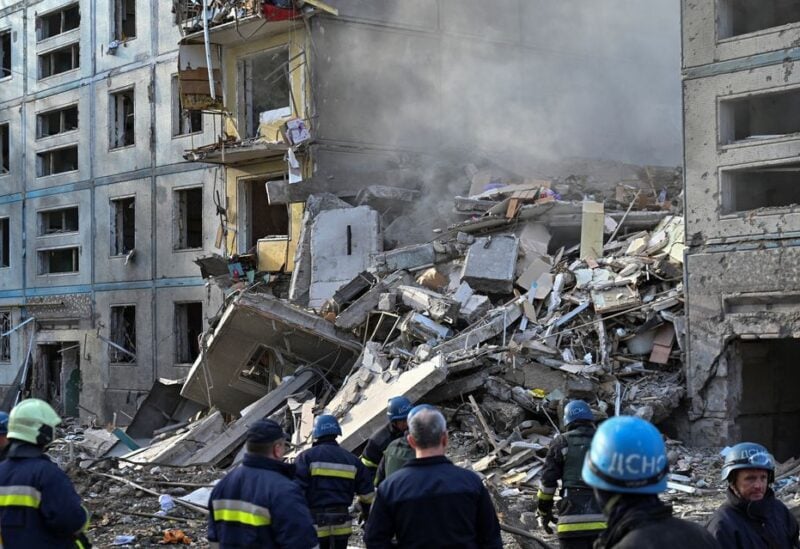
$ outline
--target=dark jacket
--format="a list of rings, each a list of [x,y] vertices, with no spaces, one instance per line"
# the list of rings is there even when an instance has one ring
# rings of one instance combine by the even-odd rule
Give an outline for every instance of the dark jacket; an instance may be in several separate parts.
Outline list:
[[[81,500],[66,474],[44,454],[40,448],[26,443],[14,442],[5,459],[0,465],[0,527],[4,547],[8,549],[19,548],[31,549],[60,548],[77,548],[75,534],[82,530],[88,521],[88,514],[81,504]]]
[[[353,501],[354,495],[358,495],[362,503],[370,504],[374,498],[374,488],[370,479],[370,474],[358,458],[350,452],[340,447],[333,437],[316,441],[313,447],[300,453],[295,461],[296,473],[296,481],[303,491],[309,506],[312,510],[339,507],[348,507]]]
[[[247,453],[241,466],[234,469],[215,486],[210,497],[209,506],[208,539],[213,542],[219,542],[221,549],[238,547],[281,548],[304,549],[315,547],[318,543],[316,532],[304,497],[298,485],[293,480],[295,467],[279,461]]]
[[[368,441],[360,457],[363,464],[369,469],[373,483],[377,470],[378,466],[388,445],[394,440],[402,436],[403,432],[393,426],[391,422],[375,433]]]
[[[769,488],[763,500],[750,502],[741,499],[729,488],[727,492],[727,500],[713,515],[708,525],[708,529],[723,547],[733,549],[795,549],[800,548],[799,536],[800,532],[797,521],[785,505],[775,497],[773,491]]]
[[[663,503],[654,495],[648,496],[626,496],[614,506],[608,519],[608,529],[595,543],[595,549],[719,549],[717,542],[701,525],[673,517],[671,506]]]
[[[365,542],[369,549],[392,548],[392,538],[396,536],[399,547],[406,549],[422,548],[455,549],[479,548],[484,549],[502,549],[498,519],[488,492],[476,474],[456,466],[443,456],[437,456],[412,460],[382,483],[379,487],[366,529]]]

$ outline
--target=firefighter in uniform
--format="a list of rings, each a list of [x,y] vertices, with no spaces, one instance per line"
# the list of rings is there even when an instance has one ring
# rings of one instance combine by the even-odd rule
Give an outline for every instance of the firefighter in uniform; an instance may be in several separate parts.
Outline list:
[[[560,547],[572,549],[591,549],[596,538],[606,527],[605,518],[594,497],[592,489],[585,484],[581,478],[581,468],[595,432],[594,417],[589,405],[579,399],[567,404],[564,411],[564,425],[566,432],[556,437],[551,445],[547,455],[538,493],[537,510],[540,524],[546,531],[551,532],[550,523],[554,521],[553,513],[554,497],[560,479],[561,485],[557,530]]]
[[[602,423],[595,434],[582,469],[582,479],[594,489],[596,497],[606,517],[608,525],[595,544],[595,549],[718,549],[718,543],[701,525],[673,517],[671,506],[662,502],[657,495],[667,489],[668,461],[663,437],[653,425],[641,418],[630,416],[616,416]]]
[[[19,548],[72,548],[85,549],[91,547],[85,533],[89,525],[89,513],[81,504],[81,500],[66,474],[45,455],[45,447],[55,439],[55,428],[62,420],[49,404],[39,399],[26,399],[13,408],[9,416],[8,433],[9,445],[5,460],[0,463],[0,531],[2,535],[2,546],[8,549]]]
[[[373,435],[368,441],[360,457],[361,461],[367,468],[370,473],[372,482],[374,482],[379,464],[386,449],[392,441],[402,436],[407,429],[407,417],[412,405],[406,397],[398,396],[389,399],[387,410],[388,424]]]
[[[317,417],[312,432],[313,446],[299,454],[295,460],[296,474],[296,481],[303,490],[315,524],[321,549],[347,549],[349,536],[352,532],[352,521],[349,511],[354,495],[358,495],[364,517],[368,516],[370,506],[374,498],[374,490],[369,472],[356,456],[338,445],[336,438],[342,434],[341,427],[334,416],[325,414]]]
[[[208,540],[219,545],[221,549],[239,547],[310,549],[319,546],[316,533],[307,504],[299,487],[294,481],[294,466],[283,462],[287,437],[279,423],[264,418],[249,426],[246,438],[246,453],[241,466],[232,470],[213,489],[209,502]]]

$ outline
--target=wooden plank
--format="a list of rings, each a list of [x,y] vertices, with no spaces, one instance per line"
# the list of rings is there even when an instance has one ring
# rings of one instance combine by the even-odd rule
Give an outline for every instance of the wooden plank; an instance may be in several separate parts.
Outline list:
[[[471,407],[478,420],[489,443],[497,450],[499,445],[496,440],[496,436],[493,431],[489,426],[478,405],[473,396],[469,395],[468,399]]]

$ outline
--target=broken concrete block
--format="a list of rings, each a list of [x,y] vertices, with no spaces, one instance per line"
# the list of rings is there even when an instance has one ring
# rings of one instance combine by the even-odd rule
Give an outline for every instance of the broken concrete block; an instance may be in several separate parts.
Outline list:
[[[519,240],[515,235],[503,234],[490,237],[478,238],[470,247],[467,255],[462,273],[462,280],[468,283],[473,289],[490,293],[510,293],[513,289],[513,281],[519,246]]]
[[[436,260],[436,253],[432,243],[426,243],[399,248],[386,252],[374,254],[371,258],[374,266],[379,272],[386,273],[390,273],[399,270],[413,270],[428,265],[433,265]]]
[[[341,287],[370,266],[370,256],[382,250],[383,241],[380,229],[380,218],[378,213],[370,207],[361,206],[356,208],[330,210],[321,212],[313,222],[311,232],[311,278],[309,292],[309,307],[318,308]]]
[[[441,353],[447,353],[458,350],[466,349],[471,346],[475,346],[501,334],[509,326],[518,320],[523,315],[523,309],[521,304],[522,298],[518,298],[505,306],[494,309],[485,316],[485,322],[480,325],[465,331],[434,348],[434,352]]]
[[[489,376],[488,372],[479,372],[456,379],[449,379],[424,397],[423,401],[427,403],[434,404],[459,398],[471,393],[481,388],[485,383]]]
[[[530,261],[530,262],[526,268],[516,281],[516,284],[525,291],[529,291],[533,287],[535,282],[538,290],[538,281],[542,279],[542,275],[549,274],[552,268],[550,263],[538,257]],[[537,299],[543,299],[546,295],[539,297],[537,295]]]
[[[562,372],[541,364],[534,362],[529,363],[517,364],[517,368],[509,368],[502,374],[504,378],[513,384],[525,387],[527,389],[541,389],[547,394],[556,389],[564,391],[566,388],[566,376]]]
[[[357,275],[354,279],[338,289],[334,294],[332,298],[340,310],[344,308],[356,299],[362,295],[373,286],[377,283],[377,278],[371,273],[367,271],[363,271]]]
[[[422,342],[437,341],[445,340],[452,335],[452,330],[437,323],[431,319],[415,312],[410,312],[400,324],[399,329],[404,333]]]
[[[461,317],[465,319],[470,324],[475,322],[487,313],[493,307],[488,297],[481,295],[472,295],[467,301],[465,305],[461,307],[460,312]]]
[[[398,292],[404,304],[418,312],[423,312],[428,314],[433,320],[449,322],[451,323],[455,321],[459,310],[459,303],[433,291],[418,287],[410,286],[398,286]]]
[[[379,311],[387,312],[394,311],[397,305],[397,295],[394,293],[381,293],[379,297],[378,303],[377,307]]]
[[[360,297],[336,317],[334,323],[337,328],[348,330],[352,330],[365,322],[370,312],[377,308],[378,302],[382,294],[402,284],[409,284],[414,280],[407,271],[398,271],[379,281],[375,286]]]
[[[471,287],[465,282],[462,282],[458,287],[453,295],[453,299],[459,302],[462,307],[464,307],[469,299],[474,293]]]
[[[481,403],[481,407],[487,417],[489,417],[495,432],[500,433],[508,433],[521,422],[525,420],[526,414],[525,410],[515,403],[502,401],[490,395],[486,395]]]
[[[596,259],[603,256],[604,215],[604,208],[603,203],[584,201],[582,208],[581,242],[579,259],[585,259],[589,258]]]
[[[529,222],[524,225],[518,233],[521,251],[526,257],[545,256],[548,254],[548,250],[551,237],[551,233],[545,224]]]

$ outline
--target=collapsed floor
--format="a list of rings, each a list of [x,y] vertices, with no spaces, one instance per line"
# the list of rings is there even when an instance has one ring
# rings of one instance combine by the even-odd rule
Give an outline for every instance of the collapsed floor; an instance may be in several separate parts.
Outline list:
[[[139,528],[138,538],[160,536],[165,518],[130,516],[131,504],[116,505],[115,496],[139,495],[145,514],[158,511],[157,495],[184,496],[188,489],[200,488],[193,501],[166,513],[186,519],[186,533],[197,541],[203,536],[202,510],[209,489],[197,485],[222,477],[226,468],[239,462],[246,426],[257,418],[274,417],[292,433],[297,452],[309,444],[312,418],[323,410],[341,419],[343,447],[356,452],[384,421],[387,399],[397,394],[442,407],[451,428],[452,459],[486,477],[504,524],[534,532],[535,489],[549,443],[558,431],[564,403],[577,397],[588,401],[598,418],[631,413],[657,423],[675,439],[675,419],[685,393],[682,357],[685,325],[682,282],[683,224],[669,187],[655,188],[648,172],[644,182],[595,186],[594,201],[586,198],[587,179],[568,177],[551,181],[498,177],[470,168],[470,193],[452,198],[453,210],[437,220],[446,224],[429,239],[411,238],[413,220],[402,213],[423,199],[416,190],[373,187],[350,197],[309,193],[291,281],[255,272],[253,257],[207,258],[199,262],[204,275],[226,291],[226,306],[201,341],[202,352],[184,383],[158,383],[125,433],[115,437],[100,429],[72,435],[66,454],[80,465],[73,470],[89,506],[104,512],[96,534],[109,537]],[[671,439],[672,482],[669,497],[684,516],[701,522],[720,503],[717,450],[688,450]],[[797,470],[788,470],[780,495],[792,501],[798,489]],[[273,182],[267,185],[271,199],[286,193],[303,194],[302,183],[290,189]],[[521,547],[536,546],[535,542],[516,536]]]

